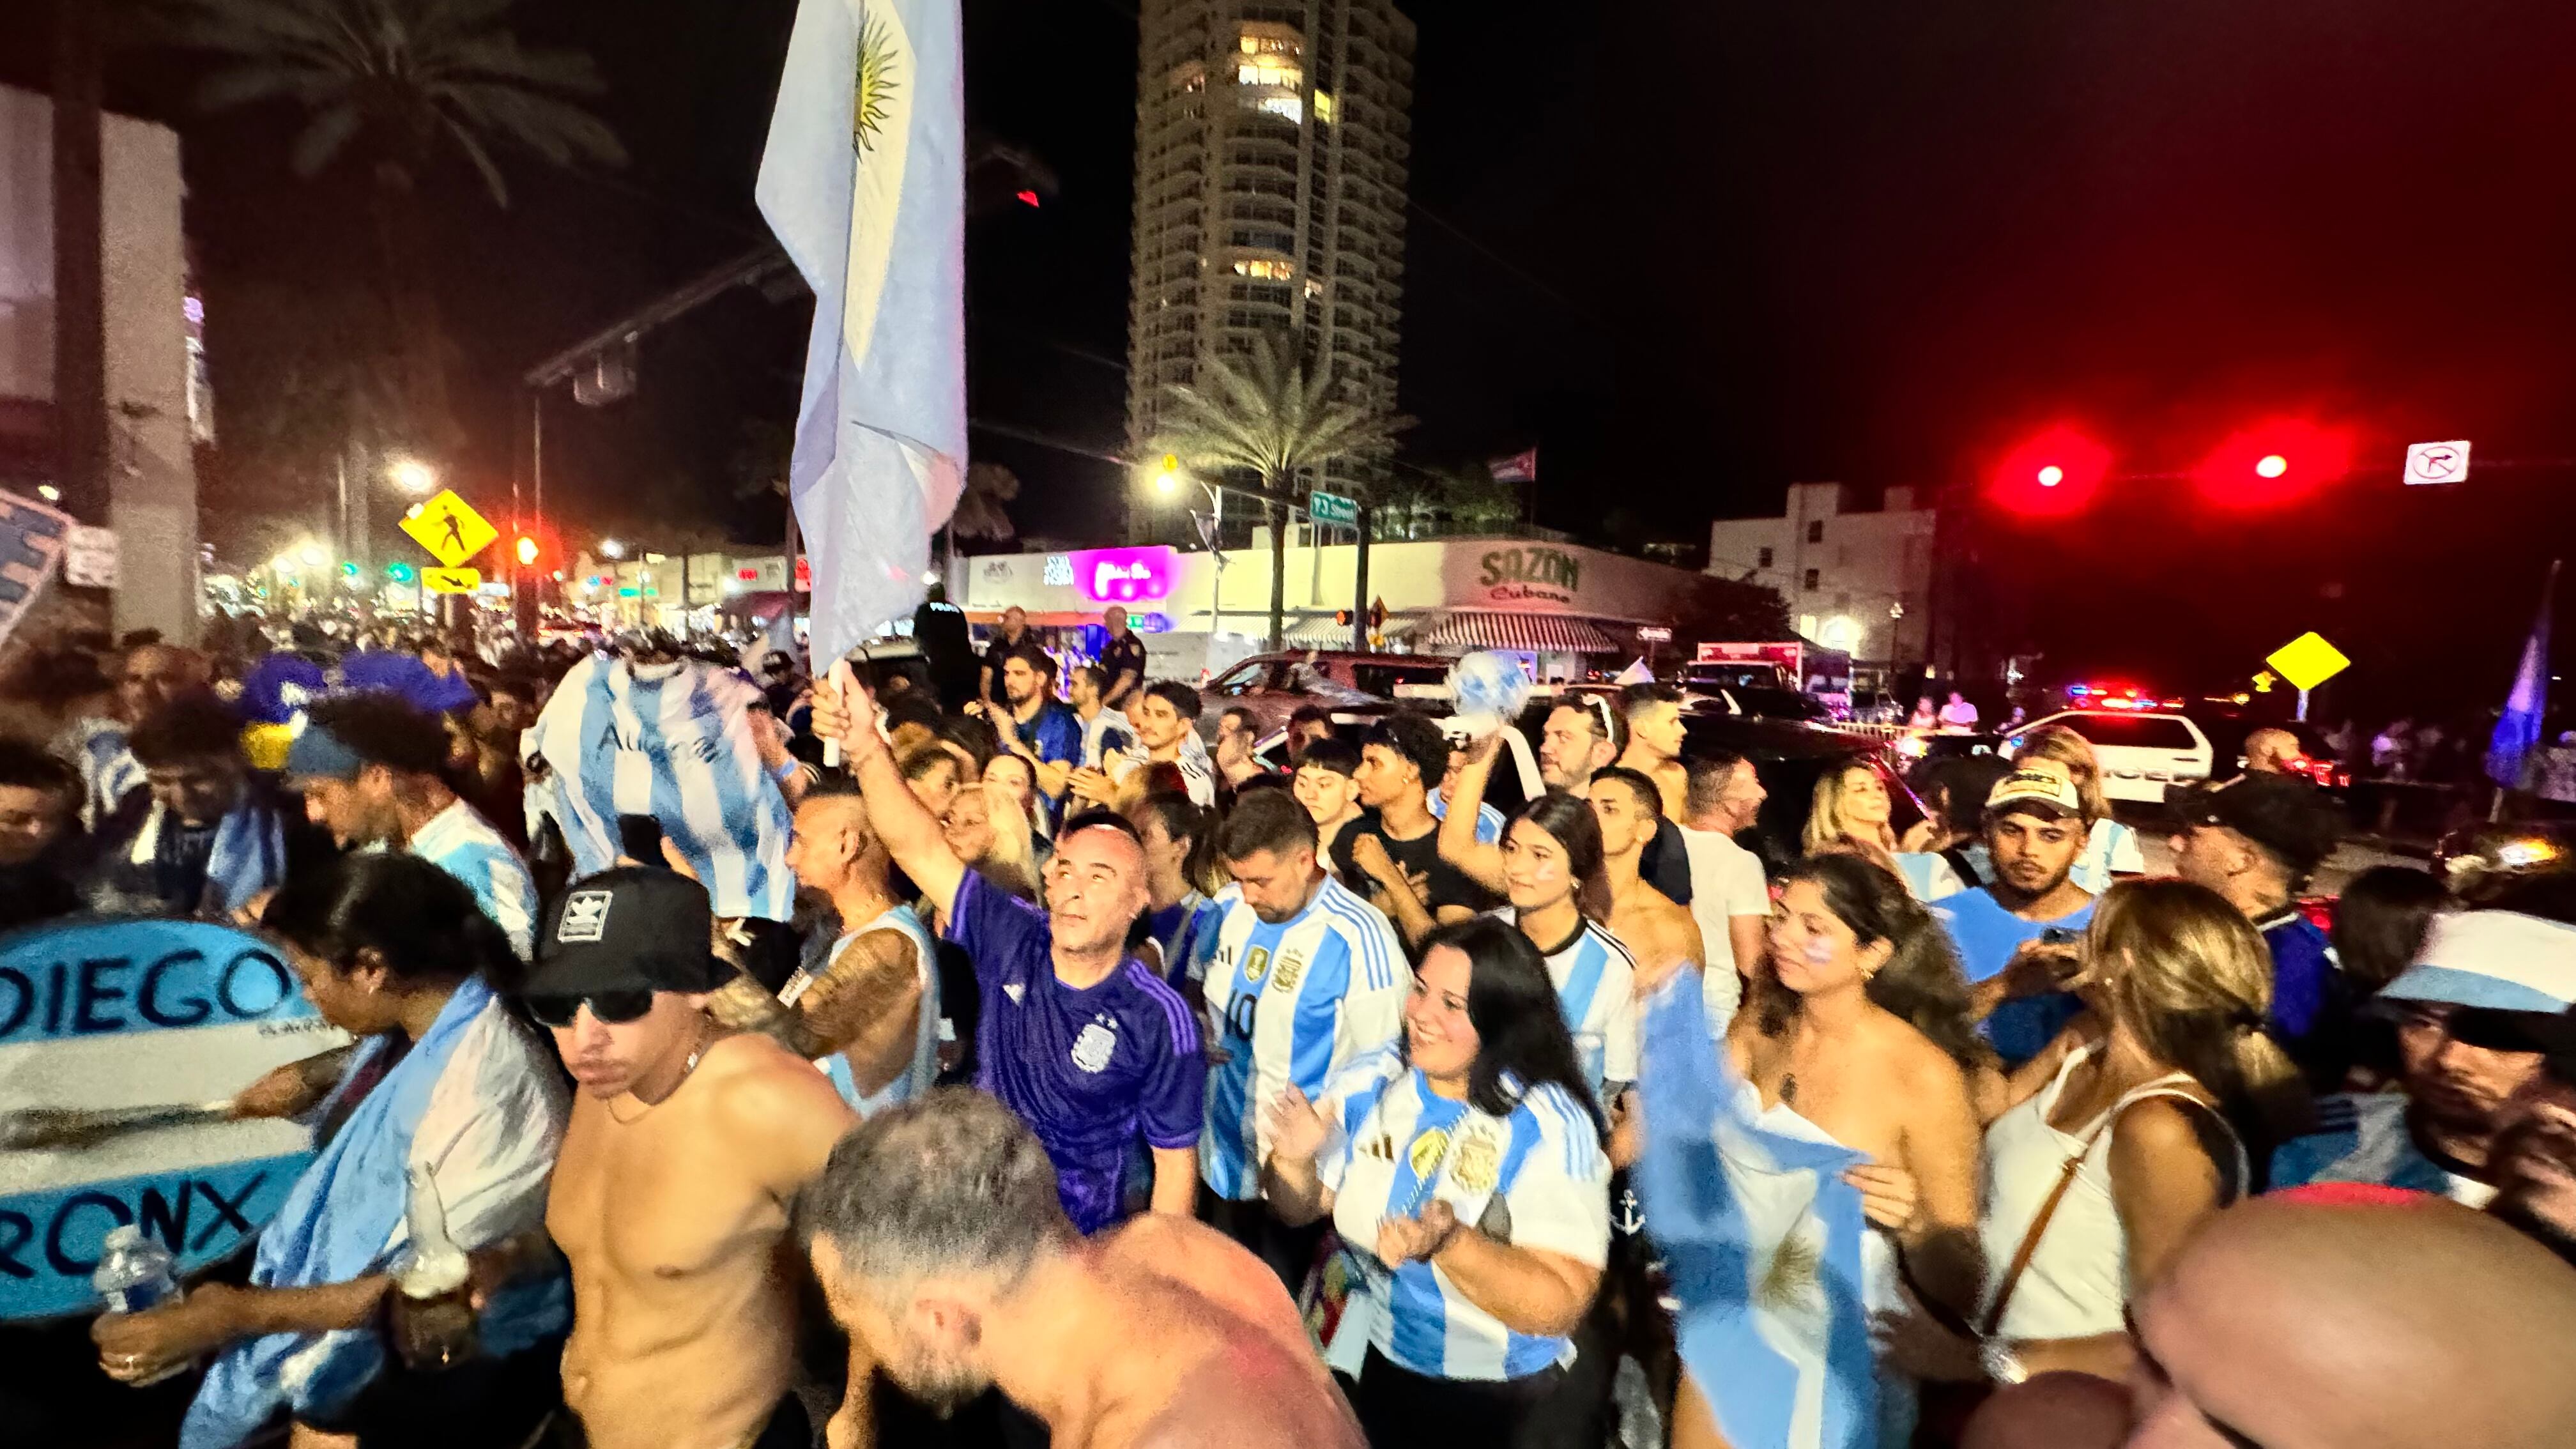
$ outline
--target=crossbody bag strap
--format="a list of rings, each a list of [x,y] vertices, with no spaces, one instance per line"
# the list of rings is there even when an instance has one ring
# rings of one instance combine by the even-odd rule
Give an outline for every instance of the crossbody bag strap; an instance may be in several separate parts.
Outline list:
[[[2010,1301],[2045,1232],[2093,1148],[2117,1118],[2116,1109],[2086,1138],[2076,1151],[2067,1158],[2057,1180],[2039,1208],[2002,1277],[1975,1337],[1981,1341],[1993,1337],[2004,1317]]]

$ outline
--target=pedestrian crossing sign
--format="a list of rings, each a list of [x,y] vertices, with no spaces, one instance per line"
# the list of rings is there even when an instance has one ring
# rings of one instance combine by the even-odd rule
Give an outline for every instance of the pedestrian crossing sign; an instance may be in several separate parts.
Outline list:
[[[420,577],[423,586],[433,593],[470,594],[479,590],[483,581],[478,570],[435,568],[421,570]]]
[[[2299,637],[2267,657],[2265,662],[2295,688],[2303,692],[2310,690],[2348,668],[2352,661],[2320,635],[2312,631]]]
[[[408,514],[400,524],[402,530],[447,568],[455,569],[490,545],[499,533],[453,490],[447,488]]]

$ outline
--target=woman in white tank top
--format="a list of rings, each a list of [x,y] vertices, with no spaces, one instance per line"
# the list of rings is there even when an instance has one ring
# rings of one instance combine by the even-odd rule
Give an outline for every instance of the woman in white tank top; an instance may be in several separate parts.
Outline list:
[[[2126,1304],[2156,1276],[2197,1220],[2251,1190],[2249,1159],[2239,1127],[2268,1139],[2293,1129],[2307,1102],[2296,1070],[2262,1031],[2270,990],[2270,955],[2244,916],[2212,891],[2173,879],[2119,883],[2103,896],[2090,925],[2079,992],[2089,1008],[2050,1049],[2014,1075],[2006,1109],[1986,1130],[1986,1210],[1980,1230],[1989,1286],[1975,1327],[1986,1337],[1981,1368],[1999,1379],[2060,1369],[2120,1380],[2135,1356],[2122,1318]]]

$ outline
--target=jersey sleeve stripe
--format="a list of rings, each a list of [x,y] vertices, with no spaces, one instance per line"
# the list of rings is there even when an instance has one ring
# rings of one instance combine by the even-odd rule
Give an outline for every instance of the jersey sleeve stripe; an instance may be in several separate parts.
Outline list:
[[[1126,968],[1130,975],[1166,1014],[1172,1048],[1176,1053],[1189,1054],[1199,1050],[1194,1015],[1178,992],[1140,962],[1131,958]]]

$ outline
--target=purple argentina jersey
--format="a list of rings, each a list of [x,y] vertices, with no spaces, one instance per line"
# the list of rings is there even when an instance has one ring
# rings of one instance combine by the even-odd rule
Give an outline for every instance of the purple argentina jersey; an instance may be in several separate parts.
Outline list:
[[[1206,1067],[1194,1016],[1179,994],[1132,956],[1100,984],[1078,991],[1055,976],[1046,917],[969,870],[961,881],[947,935],[973,959],[982,1004],[977,1036],[979,1086],[995,1095],[1033,1128],[1057,1170],[1061,1202],[1078,1230],[1091,1233],[1119,1218],[1130,1145],[1140,1136],[1157,1149],[1196,1148],[1201,1131]]]

